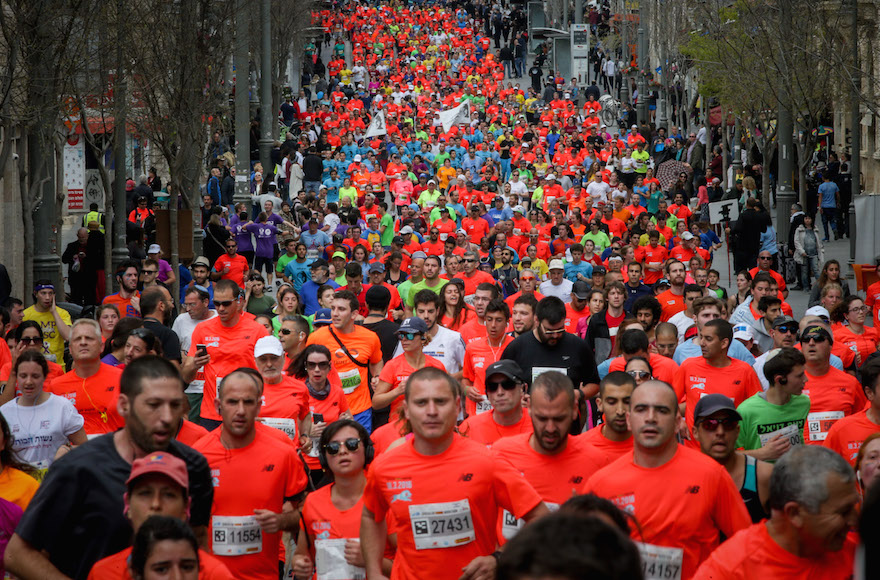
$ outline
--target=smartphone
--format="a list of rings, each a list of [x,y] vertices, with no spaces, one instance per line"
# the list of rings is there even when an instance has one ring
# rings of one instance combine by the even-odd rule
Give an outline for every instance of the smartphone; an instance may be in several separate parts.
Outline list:
[[[323,414],[319,413],[314,413],[313,412],[312,417],[313,424],[321,423],[324,422]]]
[[[207,353],[207,349],[206,345],[202,344],[197,344],[197,350],[196,355],[199,356],[205,356]]]

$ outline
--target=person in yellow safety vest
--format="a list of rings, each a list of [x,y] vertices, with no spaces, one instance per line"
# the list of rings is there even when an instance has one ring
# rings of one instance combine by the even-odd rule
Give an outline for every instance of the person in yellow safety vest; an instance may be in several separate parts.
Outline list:
[[[89,212],[83,216],[82,226],[88,228],[88,224],[93,221],[99,223],[99,229],[102,234],[105,233],[105,223],[104,225],[105,218],[104,214],[98,211],[99,207],[97,203],[91,203]]]

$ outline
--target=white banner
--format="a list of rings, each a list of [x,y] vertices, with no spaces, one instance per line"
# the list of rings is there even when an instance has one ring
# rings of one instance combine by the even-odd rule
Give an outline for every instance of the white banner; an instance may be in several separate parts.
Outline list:
[[[379,111],[373,117],[365,134],[365,138],[368,138],[387,134],[385,114],[384,111]]]
[[[442,124],[443,131],[448,132],[452,126],[462,123],[470,125],[471,119],[471,100],[465,100],[455,108],[439,112],[439,118]]]

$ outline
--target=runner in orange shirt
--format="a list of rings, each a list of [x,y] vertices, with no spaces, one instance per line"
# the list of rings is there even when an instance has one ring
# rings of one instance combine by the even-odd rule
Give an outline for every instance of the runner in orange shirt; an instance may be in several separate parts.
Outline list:
[[[855,486],[855,474],[842,458],[827,449],[807,446],[797,446],[777,461],[771,476],[770,518],[741,531],[717,548],[700,567],[694,580],[742,580],[759,578],[763,580],[844,580],[852,578],[855,550],[858,543],[849,531],[858,524],[858,506],[860,499]],[[815,486],[803,486],[804,481],[815,482]]]
[[[322,434],[318,445],[321,463],[332,476],[333,482],[308,495],[303,505],[295,554],[293,558],[293,574],[299,578],[325,578],[329,576],[351,578],[364,577],[364,561],[360,548],[359,532],[363,508],[363,494],[366,484],[365,467],[373,460],[374,450],[369,435],[361,424],[350,419],[342,419],[329,424]],[[383,574],[390,575],[391,561],[385,558],[382,563]]]
[[[485,338],[487,334],[485,323],[485,317],[486,307],[490,301],[497,299],[501,297],[500,291],[494,282],[490,283],[486,282],[480,284],[477,288],[473,298],[473,311],[475,315],[461,326],[458,331],[461,335],[462,339],[466,345],[480,338]],[[458,281],[462,278],[456,278]]]
[[[254,356],[257,368],[263,380],[263,389],[261,405],[258,420],[265,425],[281,430],[299,447],[303,447],[306,452],[310,449],[311,414],[309,412],[308,390],[302,382],[283,374],[284,353],[281,341],[272,335],[260,338],[255,345]]]
[[[101,303],[116,305],[121,317],[140,317],[140,294],[137,290],[138,283],[140,278],[140,265],[137,261],[131,260],[126,260],[119,265],[116,273],[116,277],[120,289],[118,293],[107,295]]]
[[[126,484],[127,490],[124,496],[125,512],[135,535],[147,519],[153,516],[164,516],[184,521],[189,519],[189,475],[184,461],[166,452],[155,452],[134,461]],[[132,580],[129,565],[132,549],[130,547],[96,562],[89,573],[88,580]],[[234,577],[220,560],[206,551],[199,549],[199,580],[233,580]]]
[[[69,346],[74,363],[74,369],[53,380],[46,390],[52,393],[69,399],[84,419],[84,430],[90,437],[115,431],[123,426],[124,422],[117,409],[117,402],[120,390],[121,369],[100,362],[102,345],[100,325],[92,319],[79,319],[72,325]]]
[[[803,329],[800,335],[800,345],[806,360],[805,373],[808,381],[802,393],[810,398],[810,408],[804,433],[804,439],[806,444],[821,445],[826,438],[829,430],[839,419],[858,413],[866,407],[867,401],[864,391],[856,378],[851,375],[830,366],[830,357],[833,340],[830,330],[824,323],[812,323]]]
[[[671,288],[655,296],[661,305],[662,311],[661,322],[667,322],[673,315],[685,310],[686,306],[684,300],[684,289],[686,272],[684,264],[676,260],[669,259],[665,265],[666,278],[669,282]]]
[[[609,372],[623,371],[630,360],[635,357],[641,357],[647,360],[651,366],[653,378],[672,384],[679,367],[673,359],[662,356],[656,353],[649,353],[650,343],[647,333],[637,328],[628,328],[618,338],[618,348],[622,355],[613,359],[609,366]]]
[[[529,522],[548,512],[541,499],[521,474],[508,463],[493,457],[483,445],[457,435],[454,428],[461,402],[456,382],[445,372],[432,368],[424,368],[413,374],[407,383],[404,408],[414,435],[393,451],[382,454],[370,469],[364,494],[364,507],[360,530],[361,545],[369,579],[382,577],[381,563],[388,533],[397,533],[397,551],[390,578],[394,580],[457,577],[470,580],[493,577],[497,562],[492,555],[497,545],[495,527],[500,507]],[[384,521],[389,513],[393,514],[393,526],[389,529]]]
[[[469,416],[459,425],[459,432],[464,436],[484,444],[489,447],[501,438],[532,432],[532,424],[529,418],[528,410],[523,407],[523,397],[527,391],[527,385],[523,377],[523,370],[512,360],[502,359],[486,367],[485,376],[485,386],[488,402],[491,406],[492,411]]]
[[[203,454],[209,463],[214,483],[214,492],[209,540],[209,546],[213,554],[219,557],[235,576],[266,580],[277,580],[281,531],[296,531],[299,518],[299,508],[307,483],[306,475],[293,445],[282,434],[279,440],[270,428],[256,428],[256,417],[259,412],[263,386],[257,372],[247,369],[231,371],[220,384],[214,404],[217,412],[223,419],[221,426],[196,443],[195,449]]]
[[[858,367],[866,361],[870,355],[878,350],[878,343],[880,343],[880,329],[865,326],[865,322],[870,310],[859,296],[852,295],[847,297],[831,311],[831,321],[835,324],[833,334],[835,342],[851,350],[856,354]]]
[[[354,418],[367,428],[368,432],[372,430],[372,412],[370,396],[370,387],[376,388],[384,365],[380,341],[376,333],[366,328],[354,325],[354,316],[358,310],[359,303],[355,294],[347,290],[341,290],[334,294],[331,307],[332,323],[317,330],[308,337],[307,345],[319,344],[325,346],[333,355],[332,365],[337,372]]]
[[[634,446],[632,454],[628,453],[593,475],[583,488],[583,493],[592,493],[609,499],[622,509],[632,514],[640,525],[631,535],[639,544],[644,571],[653,571],[645,578],[672,578],[691,579],[699,566],[719,543],[721,534],[729,537],[750,524],[750,517],[726,470],[710,458],[677,443],[675,436],[681,421],[676,393],[668,384],[657,381],[648,381],[635,388],[630,401],[629,422],[633,432]]]
[[[186,383],[191,382],[199,370],[203,370],[205,380],[203,398],[200,410],[200,424],[211,431],[220,425],[220,417],[215,408],[214,402],[217,392],[217,386],[227,374],[240,367],[256,367],[253,355],[256,342],[259,338],[268,334],[266,328],[252,319],[243,316],[242,293],[235,282],[228,280],[220,280],[214,284],[214,302],[218,315],[198,324],[192,334],[189,353],[184,357],[181,373]]]
[[[403,352],[389,361],[383,368],[377,385],[373,393],[372,406],[375,412],[390,406],[390,416],[396,416],[399,409],[403,402],[403,395],[406,381],[411,374],[417,370],[428,366],[441,369],[445,368],[441,361],[423,353],[428,327],[422,318],[414,316],[404,320],[396,332]]]
[[[485,374],[483,370],[499,360],[507,345],[513,342],[513,338],[506,334],[510,313],[509,308],[499,297],[486,304],[484,320],[487,336],[476,340],[466,345],[462,371],[462,383],[464,387],[466,396],[466,412],[470,417],[491,410],[491,405],[487,399],[485,389]]]
[[[880,360],[875,359],[865,364],[861,369],[861,384],[865,394],[870,402],[870,407],[864,411],[858,412],[837,421],[832,426],[828,432],[824,442],[825,446],[835,451],[842,456],[853,466],[863,442],[871,434],[880,432],[880,385]]]
[[[663,267],[668,257],[668,252],[666,248],[659,243],[660,239],[660,232],[653,230],[648,233],[648,244],[640,247],[636,254],[636,259],[644,265],[644,283],[651,286],[663,277]]]
[[[633,449],[633,437],[627,421],[627,414],[630,404],[631,395],[636,385],[634,378],[627,373],[619,370],[609,372],[600,383],[598,396],[596,400],[598,412],[603,416],[603,423],[585,432],[579,439],[605,454],[610,462],[616,460]]]
[[[247,260],[244,256],[237,253],[237,243],[234,238],[228,238],[225,243],[226,254],[222,255],[216,260],[211,273],[211,280],[218,281],[222,279],[233,281],[240,289],[244,290],[245,286],[245,277],[250,268]]]
[[[556,371],[549,371],[542,374],[533,382],[529,402],[529,414],[534,431],[500,439],[492,447],[492,454],[509,462],[519,471],[541,496],[550,511],[554,511],[569,498],[575,495],[584,482],[598,470],[611,462],[609,456],[594,447],[585,438],[569,436],[570,429],[578,414],[572,382],[567,376]],[[504,509],[499,517],[499,542],[510,540],[524,524]]]
[[[711,393],[720,393],[732,399],[736,406],[763,389],[754,370],[751,366],[739,360],[730,358],[727,354],[728,347],[733,338],[732,326],[724,319],[715,319],[705,323],[700,331],[700,343],[702,356],[686,359],[677,371],[673,384],[680,401],[683,405],[682,411],[686,420],[688,437],[694,445],[692,436],[694,421],[693,412],[697,402],[701,397]]]

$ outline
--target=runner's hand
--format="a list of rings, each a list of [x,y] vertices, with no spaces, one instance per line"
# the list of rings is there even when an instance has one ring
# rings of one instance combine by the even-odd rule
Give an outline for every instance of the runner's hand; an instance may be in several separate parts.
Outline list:
[[[685,417],[680,417],[679,434],[682,440],[691,440],[692,438],[686,422]]]
[[[466,391],[466,395],[469,400],[476,402],[482,402],[484,399],[483,395],[477,392],[476,387],[472,386],[465,387]]]
[[[311,578],[314,572],[314,566],[312,561],[308,555],[297,555],[293,557],[292,565],[292,569],[294,576],[304,578]]]
[[[255,509],[254,512],[255,518],[262,529],[264,531],[271,534],[280,531],[280,516],[272,511],[263,509]]]
[[[365,568],[365,562],[362,553],[359,539],[348,538],[345,543],[344,554],[346,562],[350,565]]]
[[[784,434],[780,433],[768,441],[766,445],[764,445],[762,449],[766,450],[765,460],[774,460],[779,458],[790,449],[791,445],[789,438]]]
[[[493,555],[474,558],[469,564],[462,569],[462,574],[458,580],[494,580],[497,567],[497,561]]]

